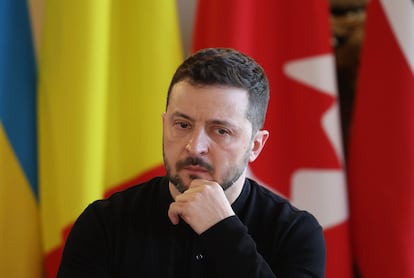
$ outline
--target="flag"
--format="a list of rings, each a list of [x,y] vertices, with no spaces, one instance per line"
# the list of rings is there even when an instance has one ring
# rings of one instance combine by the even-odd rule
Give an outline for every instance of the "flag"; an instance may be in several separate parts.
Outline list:
[[[250,165],[251,176],[281,195],[289,199],[299,208],[308,210],[315,215],[323,227],[327,246],[327,277],[352,277],[351,271],[347,195],[344,168],[344,162],[340,129],[334,60],[330,42],[329,7],[327,1],[301,0],[280,1],[268,0],[247,0],[241,1],[199,0],[194,33],[194,50],[207,47],[229,47],[237,49],[249,55],[262,65],[269,78],[270,86],[270,101],[265,126],[270,132],[270,137],[264,150],[256,161]]]
[[[36,113],[36,73],[34,53],[27,3],[23,0],[0,0],[0,140],[0,277],[42,277],[42,258],[38,200],[37,156]]]
[[[125,0],[58,0],[46,0],[45,5],[44,27],[39,60],[39,136],[41,203],[45,257],[48,277],[55,277],[65,240],[72,224],[89,203],[135,183],[152,174],[163,173],[162,158],[162,138],[161,115],[165,108],[166,95],[170,79],[182,58],[177,19],[174,1],[162,0],[145,1]]]
[[[351,225],[352,242],[357,266],[362,278],[379,277],[396,277],[403,278],[414,277],[414,202],[414,122],[414,3],[410,0],[371,0],[367,7],[367,16],[355,100],[353,116],[351,124],[351,135],[349,149],[349,173]]]

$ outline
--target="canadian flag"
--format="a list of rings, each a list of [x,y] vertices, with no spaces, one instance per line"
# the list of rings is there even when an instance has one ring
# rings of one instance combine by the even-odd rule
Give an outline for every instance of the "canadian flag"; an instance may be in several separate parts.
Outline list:
[[[356,94],[349,150],[349,175],[352,236],[356,262],[362,278],[381,277],[394,277],[403,278],[414,277],[414,101],[414,4],[412,0],[371,0],[368,5],[365,37],[362,48],[360,69]]]
[[[339,119],[334,59],[330,42],[329,10],[327,1],[313,0],[291,0],[287,1],[275,0],[199,0],[195,26],[193,50],[208,47],[230,47],[235,48],[255,58],[264,68],[269,78],[271,90],[270,103],[265,129],[270,130],[270,138],[260,157],[251,166],[251,176],[280,194],[288,198],[297,206],[314,214],[324,228],[327,247],[327,277],[343,278],[352,276],[351,271],[347,199]]]

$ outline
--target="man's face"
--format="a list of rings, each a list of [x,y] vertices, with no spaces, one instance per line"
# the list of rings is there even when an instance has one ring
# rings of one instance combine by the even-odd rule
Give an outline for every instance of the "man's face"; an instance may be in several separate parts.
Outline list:
[[[250,121],[246,119],[246,110],[248,106],[248,96],[245,90],[237,88],[214,86],[193,86],[184,80],[176,84],[172,89],[167,110],[163,115],[163,149],[164,161],[169,179],[180,192],[184,192],[189,186],[193,179],[204,179],[217,182],[225,189],[234,183],[244,181],[246,167],[251,158],[252,142],[252,127]]]

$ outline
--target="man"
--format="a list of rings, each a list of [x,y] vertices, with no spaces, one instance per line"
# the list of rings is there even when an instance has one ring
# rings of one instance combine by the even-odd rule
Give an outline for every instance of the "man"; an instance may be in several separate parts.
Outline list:
[[[313,216],[292,206],[285,200],[246,177],[248,163],[254,161],[262,150],[269,135],[268,131],[262,130],[269,98],[268,81],[262,68],[248,56],[231,49],[204,49],[185,60],[175,73],[168,91],[166,111],[162,116],[163,124],[163,156],[167,174],[113,195],[107,199],[94,202],[85,210],[76,222],[67,241],[59,271],[58,277],[229,277],[324,277],[325,261],[325,247],[322,229]]]

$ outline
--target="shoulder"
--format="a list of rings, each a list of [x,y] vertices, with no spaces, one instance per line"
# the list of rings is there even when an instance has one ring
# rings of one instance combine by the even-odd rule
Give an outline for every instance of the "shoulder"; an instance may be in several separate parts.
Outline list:
[[[105,217],[112,215],[117,216],[121,214],[124,217],[133,212],[139,212],[140,209],[147,208],[154,205],[158,205],[163,202],[168,202],[168,181],[163,177],[155,177],[155,178],[120,191],[113,194],[107,198],[94,201],[89,205],[85,211],[89,211],[90,213],[101,214],[105,215]]]
[[[316,218],[309,212],[294,205],[286,198],[278,194],[265,186],[258,184],[255,180],[248,179],[247,182],[250,186],[249,203],[254,206],[255,210],[261,214],[264,220],[275,219],[274,223],[278,225],[287,227],[298,226],[302,228],[321,231],[322,228]]]
[[[167,183],[164,177],[155,177],[147,181],[136,185],[135,185],[123,190],[114,193],[107,198],[95,201],[94,204],[98,206],[106,206],[113,203],[126,202],[133,202],[137,199],[143,198],[147,198],[152,195],[154,195],[160,192],[164,183]]]
[[[310,272],[319,273],[317,277],[323,277],[322,273],[324,268],[326,257],[326,250],[323,229],[314,215],[307,211],[293,205],[289,200],[252,180],[248,180],[250,187],[249,201],[247,206],[251,213],[243,215],[244,220],[257,244],[258,248],[266,258],[277,258],[276,261],[282,265],[279,267],[283,269],[283,264],[300,264],[309,269]]]

